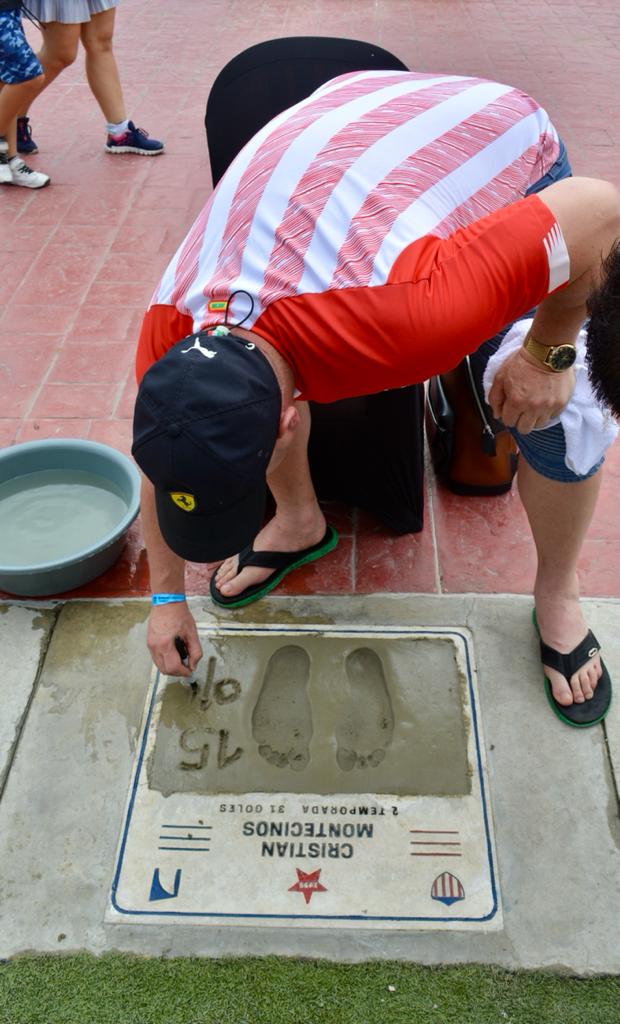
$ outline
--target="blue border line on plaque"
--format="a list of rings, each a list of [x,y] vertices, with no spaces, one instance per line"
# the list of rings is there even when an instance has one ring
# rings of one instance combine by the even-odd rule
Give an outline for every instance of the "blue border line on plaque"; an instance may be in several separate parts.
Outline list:
[[[211,911],[176,911],[128,909],[120,906],[116,898],[131,819],[135,802],[150,726],[152,714],[161,674],[157,671],[145,724],[137,763],[111,891],[111,906],[120,914],[143,917],[257,919],[332,921],[365,921],[463,923],[482,923],[490,920],[496,915],[498,908],[497,889],[490,834],[487,800],[482,764],[477,711],[473,687],[468,638],[457,629],[448,628],[442,629],[410,629],[406,627],[358,627],[336,626],[331,624],[332,633],[355,635],[361,633],[366,636],[393,634],[398,635],[420,635],[459,636],[464,644],[472,719],[481,796],[487,854],[493,900],[492,910],[486,915],[479,917],[449,916],[397,916],[235,913]],[[316,626],[280,626],[276,623],[271,626],[218,624],[208,631],[222,634],[275,633],[279,634],[292,633],[298,634],[306,632],[316,635]],[[328,635],[331,627],[323,627]]]

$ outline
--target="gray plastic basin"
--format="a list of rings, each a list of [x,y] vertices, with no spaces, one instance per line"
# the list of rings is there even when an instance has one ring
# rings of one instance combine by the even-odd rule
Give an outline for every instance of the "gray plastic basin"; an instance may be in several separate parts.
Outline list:
[[[0,450],[0,485],[45,470],[85,471],[101,478],[112,483],[122,496],[126,511],[110,531],[89,547],[76,550],[60,561],[26,565],[0,565],[0,589],[14,595],[30,597],[48,596],[77,588],[95,579],[114,564],[123,548],[127,531],[139,512],[140,488],[140,475],[133,463],[125,456],[109,446],[87,440],[73,439],[54,439],[25,443]]]

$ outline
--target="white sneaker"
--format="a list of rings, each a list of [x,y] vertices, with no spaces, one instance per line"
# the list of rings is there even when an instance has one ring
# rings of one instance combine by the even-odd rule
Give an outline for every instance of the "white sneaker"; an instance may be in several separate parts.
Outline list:
[[[8,144],[4,138],[0,138],[0,183],[12,183],[13,178],[8,159]]]
[[[12,184],[35,189],[43,187],[49,184],[51,180],[49,176],[41,172],[36,171],[31,168],[19,157],[15,156],[9,160],[9,166],[12,177]]]

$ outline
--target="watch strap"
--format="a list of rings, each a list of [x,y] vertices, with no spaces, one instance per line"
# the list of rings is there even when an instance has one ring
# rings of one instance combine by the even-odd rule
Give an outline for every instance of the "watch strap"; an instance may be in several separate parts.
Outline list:
[[[529,331],[523,344],[524,348],[532,355],[542,363],[546,363],[549,355],[556,346],[552,345],[545,345],[534,339]]]
[[[540,362],[551,369],[555,369],[550,359],[551,354],[556,350],[560,348],[569,347],[577,351],[574,343],[567,342],[554,345],[545,345],[539,342],[528,332],[524,342],[523,347]]]

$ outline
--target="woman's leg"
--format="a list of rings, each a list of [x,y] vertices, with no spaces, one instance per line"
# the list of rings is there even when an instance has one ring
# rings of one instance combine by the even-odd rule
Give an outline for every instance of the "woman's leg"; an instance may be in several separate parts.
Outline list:
[[[20,109],[19,116],[26,116],[29,108],[34,100],[63,70],[74,62],[77,54],[81,26],[77,24],[65,24],[58,22],[50,22],[45,25],[42,50],[37,55],[45,73],[37,82],[37,87],[28,98],[28,105]]]
[[[109,124],[118,124],[126,120],[124,101],[117,64],[113,52],[113,39],[115,15],[115,8],[92,16],[90,21],[81,25],[81,40],[85,50],[85,69],[90,88]]]
[[[39,93],[45,85],[44,75],[40,75],[27,81],[14,84],[5,84],[0,91],[0,136],[6,137],[8,144],[8,153],[9,157],[16,155],[16,119],[18,111],[22,109],[25,103],[29,104]]]
[[[163,152],[164,144],[158,140],[150,138],[146,132],[128,123],[118,69],[112,48],[115,14],[115,8],[92,16],[90,21],[82,26],[81,37],[86,53],[86,72],[90,87],[106,119],[108,136],[105,148],[108,153],[135,153],[150,156]]]

